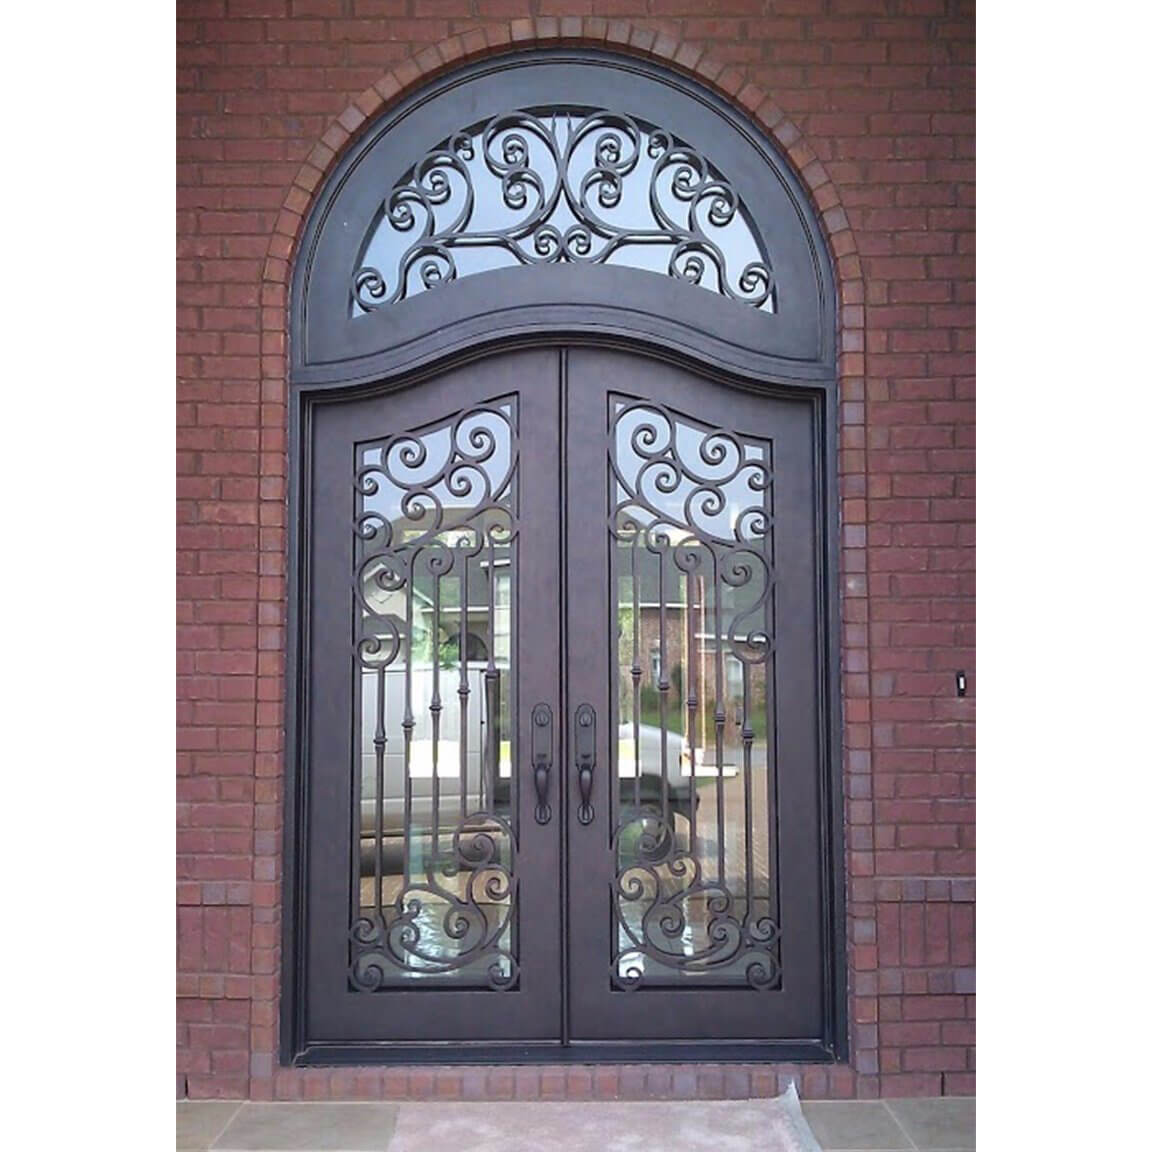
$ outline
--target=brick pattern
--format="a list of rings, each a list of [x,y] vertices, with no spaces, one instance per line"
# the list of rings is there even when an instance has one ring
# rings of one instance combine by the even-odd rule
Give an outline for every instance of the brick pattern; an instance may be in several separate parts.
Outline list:
[[[254,1092],[271,1099],[540,1100],[747,1099],[777,1096],[793,1080],[804,1098],[851,1099],[856,1078],[851,1068],[792,1065],[665,1064],[661,1065],[545,1065],[526,1067],[414,1067],[278,1070],[269,1083],[254,1083]]]
[[[489,0],[182,0],[178,8],[178,1087],[194,1097],[602,1098],[772,1095],[793,1075],[806,1097],[970,1093],[974,1083],[973,703],[955,698],[954,671],[974,666],[974,9],[966,0]],[[842,573],[851,1066],[837,1068],[705,1066],[293,1070],[276,1068],[285,613],[286,284],[301,223],[323,174],[370,117],[426,77],[476,55],[560,39],[657,57],[727,95],[776,138],[813,194],[836,262],[840,296]]]

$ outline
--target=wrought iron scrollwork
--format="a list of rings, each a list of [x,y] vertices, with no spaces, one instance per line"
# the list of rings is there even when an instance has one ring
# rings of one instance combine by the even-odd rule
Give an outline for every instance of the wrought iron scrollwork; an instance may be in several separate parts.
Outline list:
[[[426,869],[424,882],[409,882],[392,908],[356,918],[349,933],[352,946],[350,982],[357,991],[375,991],[385,982],[385,964],[430,975],[447,974],[483,961],[489,986],[499,991],[514,987],[518,973],[517,961],[506,944],[511,910],[515,907],[517,884],[512,861],[501,862],[494,831],[499,828],[510,845],[516,840],[508,822],[490,813],[472,813],[452,833],[450,858]],[[450,890],[438,877],[454,877],[464,872],[463,894]]]
[[[776,950],[780,929],[773,917],[756,914],[749,901],[742,915],[736,897],[722,881],[706,879],[698,855],[677,849],[676,829],[662,813],[652,807],[631,811],[615,832],[614,844],[619,852],[620,837],[629,830],[638,833],[636,845],[615,878],[614,889],[617,922],[625,938],[613,959],[613,983],[627,991],[643,985],[646,960],[688,975],[704,975],[738,965],[751,988],[771,988],[779,982],[780,968]],[[704,923],[704,941],[687,944],[693,917]],[[638,918],[629,914],[632,905],[641,911]]]
[[[752,669],[769,671],[774,655],[775,590],[772,445],[726,429],[703,425],[656,403],[616,397],[608,462],[615,498],[608,529],[616,542],[618,595],[622,578],[631,581],[631,627],[621,629],[621,643],[631,642],[631,690],[634,791],[612,834],[617,870],[611,893],[617,930],[611,980],[622,990],[638,989],[653,972],[676,972],[679,977],[734,976],[756,989],[777,987],[780,979],[780,926],[775,913],[775,868],[766,893],[757,893],[754,861]],[[688,665],[683,699],[688,785],[686,846],[669,800],[669,676],[665,654],[668,638],[668,588],[679,586]],[[641,802],[641,587],[644,562],[658,574],[646,593],[658,643],[658,673],[653,673],[659,704],[661,803]],[[743,860],[737,864],[737,884],[727,872],[725,776],[725,734],[736,726],[742,751]],[[705,848],[697,834],[698,778],[707,768],[715,784],[715,840]],[[710,720],[714,763],[705,765],[700,755],[698,729]],[[734,700],[727,694],[727,655],[736,660],[742,685]],[[710,633],[708,660],[697,641]],[[712,716],[702,715],[709,692]]]
[[[388,984],[391,975],[447,978],[466,970],[496,991],[516,987],[518,967],[512,936],[517,904],[517,831],[511,807],[506,816],[496,809],[496,779],[500,757],[499,681],[490,635],[484,667],[469,646],[470,580],[486,584],[486,619],[494,629],[498,564],[514,565],[513,547],[518,534],[515,481],[519,447],[513,398],[469,408],[437,426],[402,432],[362,449],[354,479],[356,560],[353,584],[359,619],[354,651],[360,676],[375,684],[375,822],[360,834],[373,842],[374,893],[366,906],[362,900],[349,930],[349,983],[354,990],[372,992]],[[425,709],[431,732],[431,810],[425,851],[413,853],[413,737],[417,724],[413,685],[416,585],[431,591],[421,609],[431,613],[431,667],[421,670],[432,692]],[[403,875],[394,898],[385,899],[383,813],[386,751],[395,734],[386,730],[388,671],[402,678],[404,697],[400,733],[403,749]],[[449,668],[439,637],[444,598],[451,582],[456,592],[458,691],[459,809],[451,818],[441,797],[441,735],[446,709],[440,685]],[[487,734],[480,780],[469,781],[469,708],[475,679],[482,683]]]
[[[768,255],[732,186],[699,152],[661,128],[616,111],[559,106],[546,110],[512,110],[452,135],[422,158],[388,194],[351,281],[354,312],[372,312],[419,292],[497,265],[557,263],[619,264],[655,271],[698,285],[765,312],[777,311],[777,287]],[[645,258],[642,250],[657,251],[658,259]]]
[[[400,433],[382,444],[371,461],[360,466],[355,477],[355,490],[360,499],[355,531],[360,540],[372,546],[364,549],[365,563],[379,562],[384,589],[402,586],[413,556],[423,547],[436,545],[441,537],[483,521],[500,544],[510,541],[516,532],[508,497],[518,451],[518,438],[508,412],[496,406],[480,406],[456,415],[446,429],[437,430],[438,457],[429,462],[432,452],[427,437],[416,433]],[[368,502],[375,497],[380,504],[386,495],[392,497],[395,516],[388,516]],[[404,524],[404,538],[394,548],[393,537],[397,520]],[[493,475],[492,467],[499,449],[501,474]]]
[[[624,466],[619,436],[614,436],[610,445],[612,472],[619,489],[614,523],[628,523],[638,528],[651,523],[678,530],[681,537],[687,534],[700,547],[740,545],[758,549],[769,528],[770,510],[763,498],[748,502],[734,518],[722,516],[740,494],[758,496],[769,489],[773,477],[762,450],[730,430],[712,428],[700,429],[659,405],[646,401],[620,405],[614,415],[614,430],[622,430],[635,467]],[[649,545],[660,545],[662,541],[650,533]]]

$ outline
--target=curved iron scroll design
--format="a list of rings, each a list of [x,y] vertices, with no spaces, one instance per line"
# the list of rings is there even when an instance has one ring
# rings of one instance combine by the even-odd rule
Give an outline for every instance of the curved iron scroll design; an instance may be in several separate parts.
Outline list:
[[[620,112],[565,106],[510,111],[453,134],[422,158],[389,193],[366,242],[351,283],[354,316],[370,312],[455,279],[497,266],[554,263],[618,264],[653,271],[695,284],[765,312],[776,312],[778,291],[769,256],[731,184],[696,150],[659,127]]]
[[[499,572],[514,573],[518,531],[516,479],[519,447],[515,400],[509,396],[459,412],[439,423],[361,446],[354,481],[355,498],[353,586],[358,619],[354,648],[357,674],[363,684],[361,730],[369,733],[368,717],[374,713],[375,730],[361,752],[365,782],[375,777],[374,793],[357,815],[362,847],[368,842],[373,881],[363,880],[361,859],[354,866],[354,887],[362,891],[349,931],[349,984],[355,991],[374,992],[398,977],[469,979],[500,991],[516,987],[519,972],[513,937],[518,895],[515,805],[497,795],[501,742],[499,704],[501,677],[493,641],[470,645],[469,612],[480,612],[494,630]],[[386,759],[398,712],[403,772],[389,803],[403,803],[403,877],[384,876]],[[431,735],[430,808],[418,825],[413,816],[414,742],[418,716]],[[459,787],[454,796],[441,795],[447,766],[441,746],[445,723],[456,722]],[[443,610],[451,599],[457,626],[455,650],[442,641]],[[458,712],[450,717],[440,691],[443,678],[457,679]],[[426,614],[424,665],[414,674],[419,612]],[[470,710],[470,696],[479,688],[484,698],[480,717]],[[469,751],[469,732],[477,722],[485,736]],[[373,895],[366,906],[361,883],[371,883]],[[426,841],[419,852],[412,847],[412,837]],[[423,677],[421,692],[414,691],[414,675]],[[388,698],[400,691],[403,710]],[[375,804],[374,820],[363,816]]]
[[[385,983],[386,964],[410,971],[416,964],[423,975],[444,975],[484,961],[488,985],[497,991],[515,987],[518,975],[518,962],[505,942],[518,890],[513,861],[501,862],[494,830],[500,828],[510,845],[515,839],[510,823],[490,813],[472,813],[453,830],[451,860],[427,867],[424,882],[409,882],[388,913],[378,910],[355,920],[350,931],[351,948],[350,983],[357,991],[375,991]],[[436,878],[436,872],[452,878],[466,871],[463,894],[454,892]],[[485,908],[499,908],[494,917]]]
[[[614,396],[608,456],[615,500],[608,528],[615,544],[615,593],[621,651],[617,703],[621,749],[632,743],[632,793],[615,765],[624,805],[611,837],[617,872],[612,887],[616,945],[611,968],[613,986],[628,991],[654,980],[706,978],[743,981],[755,989],[778,988],[782,973],[776,891],[773,739],[774,723],[775,589],[772,444],[690,419],[659,404]],[[649,690],[656,693],[660,728],[642,736],[642,635],[656,643]],[[672,638],[677,634],[678,674],[677,725],[672,725]],[[738,765],[729,765],[725,751],[725,729],[736,729]],[[644,796],[642,778],[659,784],[658,803]],[[649,762],[655,731],[659,746],[659,780]],[[630,695],[631,726],[623,714]]]
[[[771,526],[771,509],[764,497],[772,485],[772,472],[765,448],[727,429],[702,427],[650,401],[628,403],[617,401],[610,450],[612,473],[618,487],[614,521],[617,531],[647,530],[649,549],[670,542],[674,535],[683,543],[690,539],[702,546],[740,546],[740,551],[758,554]]]
[[[739,969],[749,986],[760,990],[778,986],[781,972],[777,951],[780,930],[775,918],[756,912],[751,900],[740,901],[723,881],[707,878],[698,854],[677,849],[677,832],[672,822],[654,807],[630,811],[612,837],[618,860],[625,855],[613,886],[618,933],[618,949],[612,963],[613,983],[624,991],[639,988],[645,980],[645,960],[687,975],[707,975],[729,967]],[[621,838],[629,832],[637,833],[636,845],[629,854],[620,853]],[[699,922],[704,936],[702,945],[698,944],[691,921]],[[634,905],[640,915],[629,915]]]

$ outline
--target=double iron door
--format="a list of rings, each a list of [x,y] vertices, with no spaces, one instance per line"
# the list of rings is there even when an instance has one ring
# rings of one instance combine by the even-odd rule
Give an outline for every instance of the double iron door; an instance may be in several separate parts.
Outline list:
[[[826,1030],[828,922],[821,819],[820,499],[813,404],[743,390],[654,358],[616,350],[574,346],[492,354],[401,390],[316,403],[311,410],[306,494],[305,773],[303,1015],[310,1044],[459,1055],[558,1049],[591,1051],[818,1040]]]

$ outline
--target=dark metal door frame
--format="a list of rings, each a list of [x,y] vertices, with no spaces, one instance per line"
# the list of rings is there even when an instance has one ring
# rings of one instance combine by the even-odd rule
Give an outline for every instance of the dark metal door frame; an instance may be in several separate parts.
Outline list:
[[[313,208],[293,275],[291,351],[288,682],[281,1058],[285,1063],[610,1061],[757,1060],[835,1060],[847,1056],[840,706],[838,519],[836,502],[837,418],[834,290],[830,260],[813,210],[789,165],[760,133],[704,88],[653,65],[610,53],[559,49],[487,60],[446,77],[397,106],[338,165]],[[316,406],[372,392],[383,395],[495,352],[540,345],[620,349],[682,366],[745,393],[792,396],[812,413],[817,543],[816,601],[822,625],[818,697],[819,727],[820,883],[824,898],[820,1033],[756,1043],[638,1042],[410,1045],[317,1041],[309,1029],[306,995],[307,923],[303,898],[309,880],[306,844],[309,719],[304,701],[310,621],[300,606],[309,589],[307,493],[312,482],[310,455]],[[760,222],[769,202],[744,189],[769,187],[792,215],[771,221],[770,231],[789,253],[806,252],[806,266],[788,255],[776,271],[791,273],[780,314],[756,326],[720,296],[646,273],[601,266],[584,274],[571,267],[542,266],[490,273],[405,303],[405,323],[398,325],[386,312],[362,326],[355,345],[334,348],[310,337],[348,316],[347,273],[333,275],[334,238],[347,229],[350,205],[371,220],[372,168],[385,153],[410,158],[419,148],[405,135],[433,105],[464,116],[477,85],[499,85],[510,106],[539,104],[560,84],[563,100],[587,102],[590,89],[602,105],[623,101],[632,114],[665,118],[679,135],[712,129],[716,163],[729,175],[743,175],[742,191]],[[570,765],[577,751],[560,701],[560,753]],[[793,307],[809,317],[798,327]],[[574,811],[580,795],[567,799]]]

